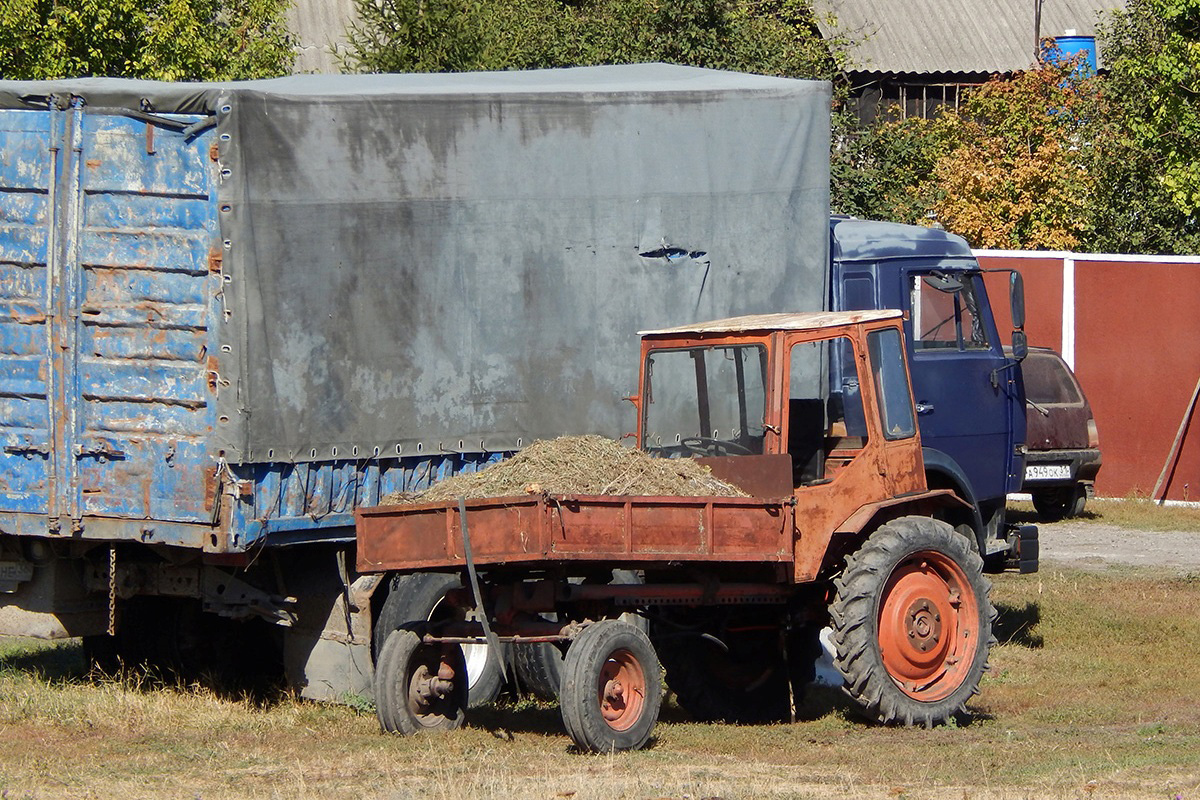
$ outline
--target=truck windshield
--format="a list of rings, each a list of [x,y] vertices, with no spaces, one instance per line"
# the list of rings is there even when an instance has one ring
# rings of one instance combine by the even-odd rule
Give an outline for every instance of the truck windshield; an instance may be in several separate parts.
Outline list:
[[[911,276],[911,292],[910,303],[913,331],[913,347],[918,350],[931,349],[988,349],[989,343],[979,305],[976,282],[978,276],[971,274],[954,274],[931,273]]]
[[[764,422],[766,395],[766,351],[762,345],[738,345],[680,349],[655,350],[648,356],[643,397],[643,420],[644,446],[649,452],[666,456],[762,454],[763,450]]]

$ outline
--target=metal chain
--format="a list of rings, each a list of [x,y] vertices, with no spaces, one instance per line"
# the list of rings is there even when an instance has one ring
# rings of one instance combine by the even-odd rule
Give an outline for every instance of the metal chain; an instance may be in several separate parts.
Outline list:
[[[108,562],[108,627],[107,632],[109,636],[115,636],[116,632],[116,593],[117,587],[115,569],[116,571],[116,550],[114,544],[110,544]]]

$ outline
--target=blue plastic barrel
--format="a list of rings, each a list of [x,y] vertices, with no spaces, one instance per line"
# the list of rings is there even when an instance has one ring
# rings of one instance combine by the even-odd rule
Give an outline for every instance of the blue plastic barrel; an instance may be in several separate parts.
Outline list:
[[[1083,77],[1096,74],[1097,68],[1096,43],[1094,36],[1064,35],[1056,37],[1054,41],[1059,52],[1059,62],[1065,62],[1073,58],[1082,53],[1084,57],[1076,71]]]

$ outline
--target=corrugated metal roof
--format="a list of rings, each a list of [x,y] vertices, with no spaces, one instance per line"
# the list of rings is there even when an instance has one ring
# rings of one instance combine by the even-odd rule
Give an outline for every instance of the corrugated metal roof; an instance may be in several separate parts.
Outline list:
[[[890,73],[984,73],[1009,72],[1028,68],[1033,60],[1034,38],[1034,0],[813,0],[819,27],[823,36],[843,35],[858,43],[850,51],[851,70]],[[1124,0],[1044,0],[1040,31],[1043,38],[1063,35],[1070,30],[1081,36],[1093,36],[1098,12],[1124,7]]]

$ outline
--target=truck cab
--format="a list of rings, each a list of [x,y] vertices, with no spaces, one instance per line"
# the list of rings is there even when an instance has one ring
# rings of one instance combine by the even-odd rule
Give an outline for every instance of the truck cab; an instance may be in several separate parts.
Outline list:
[[[951,489],[970,504],[971,509],[949,514],[946,519],[962,531],[971,533],[991,569],[1018,564],[1019,532],[1005,521],[1006,494],[1019,490],[1023,474],[1026,439],[1025,393],[1018,363],[1024,352],[1023,301],[1020,276],[1012,272],[1010,301],[1014,323],[1013,344],[1017,346],[1007,355],[984,283],[984,275],[965,240],[942,230],[833,216],[831,220],[831,309],[900,308],[909,345],[908,359],[923,445],[924,468],[929,487]]]

